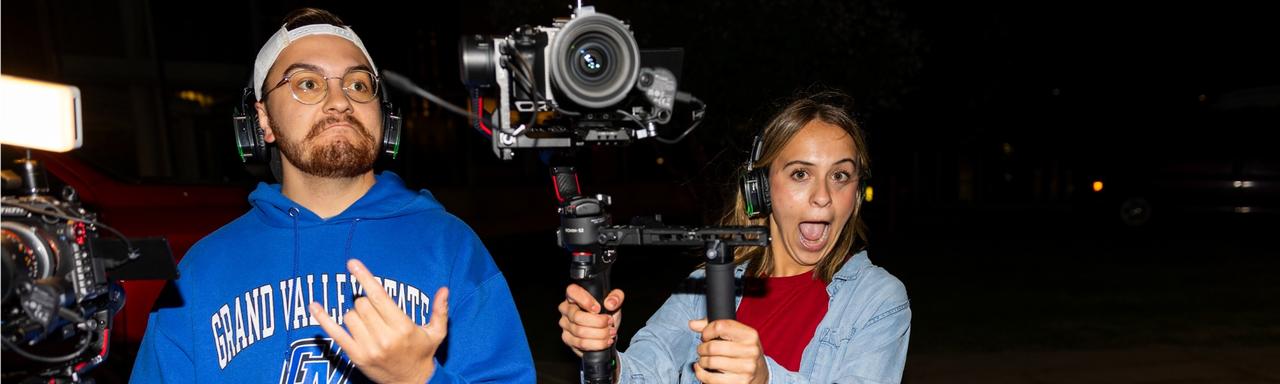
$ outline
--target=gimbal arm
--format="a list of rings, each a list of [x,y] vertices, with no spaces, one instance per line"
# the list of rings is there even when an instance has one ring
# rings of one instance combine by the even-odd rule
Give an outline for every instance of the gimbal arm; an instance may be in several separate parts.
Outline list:
[[[553,167],[551,171],[558,201],[561,225],[557,232],[558,243],[572,255],[570,274],[571,281],[587,290],[601,304],[611,288],[609,274],[618,246],[703,246],[706,258],[706,296],[708,320],[735,319],[735,295],[733,246],[766,246],[769,240],[768,229],[764,227],[719,227],[697,228],[633,226],[612,226],[610,217],[605,209],[611,202],[609,196],[582,197],[574,167]],[[616,363],[614,345],[605,350],[583,352],[582,377],[585,383],[611,383],[615,379]],[[610,313],[601,305],[601,313]]]

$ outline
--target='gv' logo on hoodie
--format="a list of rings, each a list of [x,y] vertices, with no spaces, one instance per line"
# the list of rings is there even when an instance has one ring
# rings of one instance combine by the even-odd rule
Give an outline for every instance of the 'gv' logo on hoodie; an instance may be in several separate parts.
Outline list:
[[[332,339],[324,338],[315,338],[294,341],[291,345],[288,361],[284,362],[280,380],[280,384],[315,383],[344,384],[350,382],[354,369],[354,364],[341,354],[340,348]]]

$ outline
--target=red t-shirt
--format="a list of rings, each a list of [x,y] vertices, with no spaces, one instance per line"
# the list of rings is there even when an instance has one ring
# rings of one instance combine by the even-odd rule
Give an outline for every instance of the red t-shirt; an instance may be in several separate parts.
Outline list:
[[[824,282],[813,277],[813,271],[794,276],[747,280],[744,296],[737,311],[737,320],[755,329],[759,335],[765,354],[790,371],[798,371],[804,349],[813,337],[817,327],[828,310],[829,299]]]

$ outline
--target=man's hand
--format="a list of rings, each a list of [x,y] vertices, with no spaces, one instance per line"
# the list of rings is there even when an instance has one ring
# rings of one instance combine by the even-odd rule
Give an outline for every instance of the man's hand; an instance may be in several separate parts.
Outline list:
[[[600,314],[600,306],[591,294],[579,285],[571,284],[566,288],[566,299],[559,304],[558,309],[561,315],[559,325],[562,329],[562,341],[574,351],[580,358],[584,351],[595,351],[604,350],[614,344],[621,319],[620,307],[624,299],[624,295],[621,290],[615,289],[605,298],[605,308],[613,314]]]
[[[437,349],[447,334],[448,289],[442,286],[435,294],[428,324],[419,326],[412,321],[387,294],[385,290],[360,261],[353,259],[347,262],[348,270],[364,288],[364,296],[356,299],[353,308],[344,314],[345,330],[333,319],[319,303],[311,302],[309,309],[326,333],[340,346],[347,356],[366,377],[378,383],[426,383],[436,369],[433,357]]]
[[[690,330],[701,333],[702,343],[696,348],[699,358],[694,364],[695,375],[701,382],[710,384],[727,383],[741,383],[762,384],[768,382],[768,368],[764,358],[763,349],[755,329],[734,320],[717,320],[709,323],[704,319],[689,321]]]

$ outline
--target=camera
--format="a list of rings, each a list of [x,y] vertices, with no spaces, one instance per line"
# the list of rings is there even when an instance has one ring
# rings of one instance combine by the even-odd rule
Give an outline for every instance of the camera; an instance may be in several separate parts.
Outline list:
[[[60,199],[49,195],[39,163],[31,159],[18,159],[16,174],[6,170],[5,190],[17,190],[18,196],[7,194],[1,199],[3,220],[0,224],[0,235],[3,269],[3,292],[2,335],[5,352],[13,352],[35,364],[17,364],[25,367],[40,366],[32,374],[40,376],[70,376],[84,371],[105,359],[106,333],[113,315],[123,306],[123,290],[107,281],[106,268],[116,264],[94,251],[98,228],[95,215],[79,206],[74,188],[66,187]],[[63,363],[89,361],[78,370],[59,372],[69,368]],[[5,364],[8,371],[15,365]],[[58,357],[49,357],[53,350]]]
[[[511,159],[516,148],[571,148],[588,144],[623,144],[650,137],[669,142],[658,136],[657,125],[671,123],[677,101],[696,105],[689,128],[677,141],[694,128],[702,118],[705,105],[688,93],[677,91],[677,80],[681,51],[677,49],[641,51],[628,24],[588,6],[579,6],[570,18],[555,20],[551,26],[524,26],[505,36],[465,35],[460,40],[461,79],[471,93],[471,107],[475,108],[474,126],[492,136],[494,154],[505,160]],[[496,90],[497,106],[491,116],[485,116],[482,92]]]
[[[60,195],[52,196],[41,161],[32,158],[31,148],[63,152],[79,147],[82,142],[78,88],[4,75],[0,83],[9,98],[0,109],[13,118],[4,123],[0,135],[5,159],[14,158],[13,169],[3,169],[3,194],[0,198],[0,259],[3,289],[0,301],[0,342],[3,346],[4,371],[0,379],[24,382],[80,382],[86,373],[106,360],[113,317],[124,305],[124,291],[114,279],[171,279],[177,275],[167,242],[163,238],[131,239],[98,221],[97,214],[83,207],[76,190],[68,185],[60,189]],[[9,148],[27,148],[25,157],[10,156]],[[99,238],[100,231],[110,232],[114,237]]]
[[[580,3],[569,18],[556,20],[549,26],[521,26],[507,36],[464,35],[460,40],[461,79],[470,92],[469,113],[454,106],[455,112],[468,114],[474,128],[491,137],[493,153],[503,160],[511,160],[516,149],[562,149],[593,145],[621,145],[649,137],[667,144],[679,142],[703,121],[707,105],[687,92],[679,91],[677,86],[683,50],[677,49],[640,50],[628,24]],[[768,229],[763,227],[723,227],[689,228],[642,224],[615,226],[607,209],[613,200],[606,195],[587,196],[582,193],[574,166],[561,165],[550,167],[561,223],[556,232],[557,243],[571,255],[569,278],[601,301],[610,289],[610,274],[620,246],[703,247],[707,271],[707,313],[712,320],[734,318],[734,246],[762,247],[768,245]],[[604,350],[583,352],[580,373],[582,382],[595,384],[612,383],[616,363],[613,345]],[[389,82],[441,104],[448,105],[403,77],[388,73]],[[688,121],[688,127],[674,139],[660,136],[656,127],[676,121]],[[496,106],[490,115],[485,109],[484,95],[496,93]],[[688,119],[676,118],[676,103],[690,105]]]
[[[125,294],[116,279],[170,279],[177,275],[165,238],[130,239],[98,221],[97,214],[83,207],[74,188],[65,185],[58,197],[51,195],[40,162],[28,157],[15,160],[15,170],[3,170],[4,195],[0,200],[0,261],[3,267],[3,295],[0,316],[0,340],[4,348],[4,379],[18,378],[43,382],[80,381],[86,372],[105,361],[113,317],[125,305]],[[98,236],[103,231],[109,231],[115,238]]]

